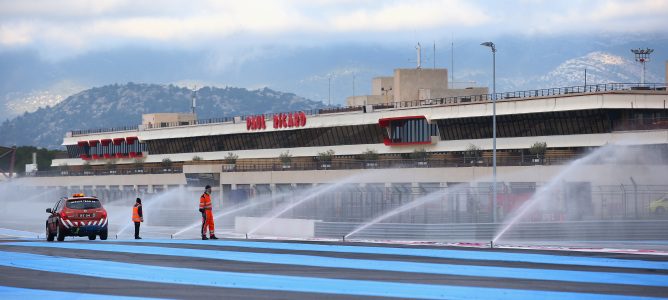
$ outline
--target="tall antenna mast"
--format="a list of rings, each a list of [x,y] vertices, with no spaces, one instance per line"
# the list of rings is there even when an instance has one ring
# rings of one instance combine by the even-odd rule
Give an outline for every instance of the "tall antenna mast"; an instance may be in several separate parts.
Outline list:
[[[192,97],[191,106],[193,116],[195,114],[196,104],[196,85],[194,85],[192,92]]]
[[[454,88],[454,36],[452,33],[451,44],[451,71],[450,69],[451,77],[451,88]]]
[[[650,54],[655,50],[650,48],[642,49],[638,48],[640,49],[631,49],[631,50],[635,55],[635,59],[636,61],[641,63],[642,65],[642,71],[641,84],[645,84],[645,63],[650,61]]]
[[[417,53],[417,69],[421,69],[421,46],[419,42],[418,42],[416,47]]]

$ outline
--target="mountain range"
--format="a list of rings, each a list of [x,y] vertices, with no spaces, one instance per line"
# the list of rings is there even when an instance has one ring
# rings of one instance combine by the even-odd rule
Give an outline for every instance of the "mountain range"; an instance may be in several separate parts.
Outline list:
[[[371,89],[371,78],[381,76],[391,76],[395,68],[415,68],[417,60],[416,47],[419,41],[422,45],[421,58],[422,68],[448,68],[451,82],[457,87],[476,86],[492,87],[492,56],[489,48],[479,45],[484,41],[493,41],[496,45],[496,91],[514,91],[584,84],[584,72],[586,67],[588,83],[599,83],[625,81],[640,82],[641,68],[630,49],[653,48],[652,59],[647,65],[647,82],[665,82],[665,63],[668,58],[668,33],[662,31],[654,33],[621,34],[615,33],[550,35],[542,34],[486,37],[476,36],[459,37],[450,35],[430,38],[420,35],[412,42],[389,40],[383,42],[357,41],[288,46],[284,44],[244,46],[244,51],[226,52],[216,48],[157,49],[136,46],[106,48],[56,60],[47,59],[38,53],[19,49],[0,51],[0,108],[0,122],[48,105],[52,106],[72,95],[90,88],[103,86],[113,83],[139,82],[188,87],[198,86],[241,87],[253,90],[268,87],[274,90],[294,93],[303,97],[336,105],[343,105],[347,96],[368,94]]]
[[[122,85],[116,84],[89,89],[71,96],[53,106],[42,107],[33,112],[27,113],[4,122],[0,126],[0,140],[3,145],[31,145],[54,149],[61,148],[60,144],[67,131],[140,125],[142,114],[164,112],[190,112],[193,91],[186,88],[169,85],[127,83]],[[274,112],[307,110],[325,107],[323,103],[309,100],[291,93],[278,92],[268,88],[253,90],[230,87],[221,88],[211,87],[204,87],[196,90],[197,118],[202,119]]]

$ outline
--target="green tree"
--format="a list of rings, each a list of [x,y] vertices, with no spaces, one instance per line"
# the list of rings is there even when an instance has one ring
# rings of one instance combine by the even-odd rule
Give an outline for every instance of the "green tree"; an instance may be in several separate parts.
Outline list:
[[[237,158],[238,160],[238,155],[235,154],[231,152],[229,152],[227,156],[224,159],[225,164],[236,164]]]
[[[430,153],[425,150],[427,149],[421,148],[419,149],[415,149],[413,153],[411,154],[411,158],[417,161],[425,161],[430,157]]]
[[[331,162],[335,154],[335,151],[331,149],[328,150],[324,152],[317,153],[317,160],[321,162],[325,162],[327,163]]]
[[[52,160],[57,157],[65,157],[66,155],[65,151],[55,150],[51,150],[44,148],[39,148],[31,146],[22,146],[16,148],[14,167],[14,172],[21,174],[25,173],[25,164],[32,164],[32,153],[37,153],[37,166],[39,171],[46,171],[51,169]],[[7,170],[9,169],[10,161],[11,161],[9,153],[8,155],[0,159],[0,168]]]

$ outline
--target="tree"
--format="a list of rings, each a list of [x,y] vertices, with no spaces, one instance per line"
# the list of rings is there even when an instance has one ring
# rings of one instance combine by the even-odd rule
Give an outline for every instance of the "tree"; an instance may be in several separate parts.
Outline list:
[[[546,142],[535,142],[529,149],[530,154],[531,154],[536,156],[536,161],[534,162],[538,162],[542,163],[547,149],[547,145]]]
[[[201,161],[202,159],[202,157],[195,155],[197,156],[193,156],[192,161]]]
[[[427,149],[421,148],[419,149],[415,149],[413,153],[411,154],[411,158],[417,161],[423,162],[425,161],[430,157],[430,153],[425,150]]]
[[[144,169],[144,165],[145,159],[143,158],[135,158],[135,159],[132,163],[132,167],[136,169],[134,170],[139,170]]]
[[[533,155],[535,155],[539,158],[541,158],[545,154],[547,149],[547,145],[546,142],[536,142],[529,148],[529,152]]]
[[[369,161],[375,161],[379,159],[379,155],[377,151],[370,149],[367,148],[366,151],[362,152],[360,156],[361,159],[368,162]]]
[[[284,152],[279,155],[279,159],[283,165],[290,165],[292,161],[292,156],[289,152],[289,150],[285,152]]]
[[[328,150],[324,152],[321,152],[317,153],[317,160],[324,163],[330,163],[332,160],[335,154],[335,151],[331,149]]]
[[[164,158],[161,162],[161,166],[164,168],[170,168],[172,165],[172,160],[169,158]]]
[[[32,153],[37,153],[37,166],[39,171],[45,171],[50,169],[53,159],[59,156],[66,156],[65,151],[55,150],[49,150],[45,148],[39,148],[31,146],[22,146],[16,148],[14,168],[15,172],[19,173],[23,173],[25,164],[29,164],[32,163]],[[10,161],[7,157],[0,159],[0,169],[8,170]]]
[[[115,159],[111,159],[106,162],[105,166],[107,170],[115,170],[117,166],[117,164],[116,166],[117,160]]]
[[[236,164],[237,158],[238,160],[238,155],[234,154],[235,153],[230,152],[224,159],[225,164]]]
[[[465,156],[475,162],[477,162],[481,156],[482,152],[481,148],[476,145],[470,143],[465,152]]]

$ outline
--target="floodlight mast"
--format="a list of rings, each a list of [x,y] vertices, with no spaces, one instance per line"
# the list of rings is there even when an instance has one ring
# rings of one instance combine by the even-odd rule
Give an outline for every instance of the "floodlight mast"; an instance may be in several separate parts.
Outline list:
[[[493,90],[492,94],[493,110],[492,126],[493,138],[493,187],[492,191],[493,195],[492,204],[492,220],[495,224],[497,221],[497,157],[496,141],[497,137],[496,128],[496,98],[495,75],[495,56],[496,50],[494,42],[484,42],[480,45],[491,48],[493,56]]]
[[[635,61],[640,62],[642,66],[642,71],[641,84],[645,84],[645,80],[646,72],[645,63],[650,61],[650,54],[655,50],[649,48],[643,49],[637,48],[639,49],[631,49],[631,52],[633,52],[635,56]]]

